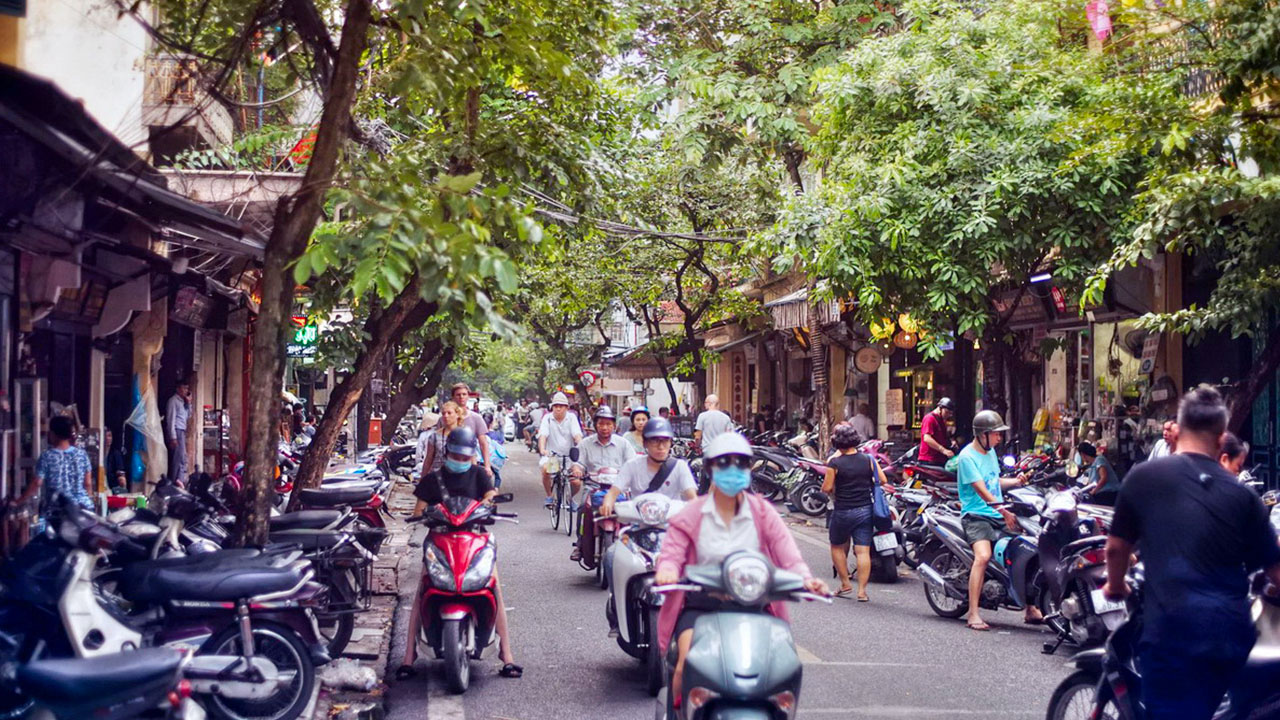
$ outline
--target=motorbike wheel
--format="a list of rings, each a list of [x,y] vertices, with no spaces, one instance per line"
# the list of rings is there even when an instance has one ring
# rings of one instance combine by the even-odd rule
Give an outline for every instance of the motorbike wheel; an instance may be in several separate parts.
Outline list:
[[[927,601],[931,608],[937,615],[947,618],[959,618],[968,612],[968,601],[960,601],[950,597],[945,592],[925,583],[924,587]],[[968,569],[963,562],[953,555],[950,550],[943,547],[938,549],[928,557],[925,561],[946,580],[951,581],[954,577],[968,577]]]
[[[784,490],[778,482],[776,470],[766,465],[752,474],[752,490],[771,502],[775,502],[783,498]]]
[[[873,551],[871,561],[871,568],[870,581],[885,584],[892,584],[897,582],[899,578],[896,559],[894,555],[882,555]]]
[[[284,626],[268,622],[254,622],[252,630],[255,656],[265,657],[274,663],[279,674],[289,679],[272,696],[260,700],[227,698],[214,694],[204,703],[211,716],[220,720],[293,720],[301,716],[310,701],[315,682],[315,669],[307,648],[292,630]],[[197,654],[238,655],[243,652],[239,624],[230,624],[205,643],[206,652]]]
[[[447,620],[443,622],[441,641],[446,681],[450,692],[457,694],[463,693],[469,688],[470,672],[470,654],[467,647],[471,623],[471,617],[466,617],[456,620]]]
[[[339,609],[333,612],[326,608],[315,613],[319,632],[328,649],[331,658],[337,658],[349,643],[354,627],[355,614],[352,610],[356,606],[358,586],[353,570],[347,568],[329,578],[330,592],[330,606],[335,606]]]
[[[595,560],[595,567],[596,579],[598,586],[602,589],[607,589],[609,580],[604,571],[604,563],[605,554],[612,543],[612,536],[610,533],[599,531],[600,540],[599,538],[597,556]]]
[[[656,696],[658,692],[664,685],[664,675],[663,660],[657,639],[658,633],[658,610],[650,610],[647,622],[648,649],[645,656],[646,672],[646,689],[650,696]]]
[[[1055,690],[1051,698],[1046,715],[1046,720],[1091,720],[1096,704],[1096,691],[1099,678],[1094,673],[1087,671],[1077,671],[1063,680]],[[1101,720],[1120,720],[1120,713],[1114,702],[1108,701],[1104,707],[1100,716]]]
[[[801,481],[793,490],[789,498],[790,502],[798,511],[813,517],[820,517],[826,513],[828,502],[827,496],[821,492],[821,486],[811,480]]]

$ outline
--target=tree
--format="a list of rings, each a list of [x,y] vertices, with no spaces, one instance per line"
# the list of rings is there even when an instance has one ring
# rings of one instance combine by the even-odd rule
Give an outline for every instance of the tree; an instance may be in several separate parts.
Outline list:
[[[939,357],[942,344],[961,335],[982,336],[988,371],[1016,358],[1007,324],[1035,274],[1051,267],[1055,285],[1076,292],[1093,268],[1110,254],[1115,236],[1127,231],[1131,193],[1150,162],[1140,147],[1107,148],[1104,128],[1086,124],[1092,102],[1124,102],[1127,93],[1148,92],[1141,82],[1113,84],[1105,60],[1063,40],[1055,8],[1031,1],[990,7],[978,14],[958,3],[924,1],[904,5],[905,30],[862,43],[845,55],[841,63],[816,72],[812,159],[823,167],[823,180],[813,192],[795,198],[776,227],[757,244],[763,250],[775,248],[778,267],[801,266],[824,282],[823,296],[856,300],[856,314],[873,329],[906,312],[919,325],[922,351]],[[1003,294],[1013,300],[1002,310],[991,300]],[[1150,118],[1137,122],[1145,129],[1160,121]]]
[[[1280,296],[1280,176],[1280,19],[1273,3],[1257,0],[1227,3],[1166,5],[1150,10],[1137,6],[1122,8],[1124,22],[1139,30],[1108,49],[1117,64],[1167,87],[1168,100],[1158,110],[1164,126],[1159,133],[1138,133],[1130,124],[1151,107],[1112,107],[1115,143],[1150,148],[1157,161],[1137,194],[1134,230],[1092,280],[1086,300],[1099,298],[1111,273],[1161,251],[1202,258],[1218,272],[1218,282],[1206,304],[1142,317],[1139,326],[1155,331],[1180,333],[1194,343],[1223,335],[1254,337],[1259,356],[1230,397],[1232,431],[1241,431],[1259,395],[1280,368],[1280,336],[1275,312]]]

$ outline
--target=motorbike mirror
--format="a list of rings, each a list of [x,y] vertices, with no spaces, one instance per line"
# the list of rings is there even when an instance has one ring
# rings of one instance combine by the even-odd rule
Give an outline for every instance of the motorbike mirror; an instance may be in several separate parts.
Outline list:
[[[1002,460],[1003,465],[1007,468],[1011,468],[1015,466],[1017,462],[1015,456],[1011,455],[1005,455]]]
[[[580,452],[579,448],[575,447],[570,449],[569,456],[570,460],[575,463],[579,460]]]
[[[494,496],[493,501],[495,503],[505,503],[513,501],[513,493],[504,493]]]

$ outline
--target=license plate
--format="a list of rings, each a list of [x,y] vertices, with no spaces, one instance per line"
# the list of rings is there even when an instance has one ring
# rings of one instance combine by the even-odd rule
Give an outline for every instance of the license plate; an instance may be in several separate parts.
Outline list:
[[[1091,598],[1095,613],[1100,615],[1112,612],[1124,612],[1127,608],[1124,600],[1111,600],[1106,598],[1102,589],[1094,589],[1091,594]]]
[[[876,552],[882,552],[894,549],[898,547],[898,542],[894,533],[886,533],[876,535],[872,538]]]

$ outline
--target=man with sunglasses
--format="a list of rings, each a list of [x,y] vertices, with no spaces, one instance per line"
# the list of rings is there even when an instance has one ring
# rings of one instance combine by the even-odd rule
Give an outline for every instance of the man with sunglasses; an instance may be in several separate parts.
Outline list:
[[[647,422],[643,431],[645,454],[627,461],[619,472],[618,480],[609,491],[602,503],[600,514],[604,516],[612,515],[617,496],[624,493],[630,497],[650,492],[657,492],[670,498],[688,501],[696,497],[696,484],[691,470],[685,461],[671,456],[674,433],[668,419],[654,418]]]

